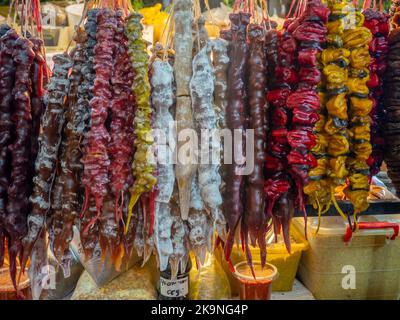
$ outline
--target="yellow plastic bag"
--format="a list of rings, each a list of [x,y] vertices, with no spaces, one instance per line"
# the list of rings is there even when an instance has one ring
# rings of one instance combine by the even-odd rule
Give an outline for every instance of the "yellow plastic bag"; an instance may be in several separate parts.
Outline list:
[[[194,258],[192,258],[192,268],[189,275],[190,281],[190,300],[223,300],[231,298],[231,293],[230,284],[227,276],[221,265],[214,255],[208,254],[204,265],[198,270],[196,267],[196,263]]]

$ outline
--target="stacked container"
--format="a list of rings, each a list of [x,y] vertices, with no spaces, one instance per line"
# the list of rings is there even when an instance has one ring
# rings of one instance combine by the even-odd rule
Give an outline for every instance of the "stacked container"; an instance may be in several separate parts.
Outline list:
[[[298,272],[298,277],[317,299],[398,299],[400,292],[400,237],[393,240],[388,239],[393,235],[393,229],[358,230],[347,244],[343,241],[347,226],[341,217],[323,217],[318,234],[316,234],[318,218],[309,218],[307,237],[309,244],[309,249],[303,253]],[[400,215],[368,216],[361,217],[360,221],[371,222],[383,222],[383,221],[400,224]],[[294,226],[299,232],[304,229],[304,220],[296,217],[293,221]]]

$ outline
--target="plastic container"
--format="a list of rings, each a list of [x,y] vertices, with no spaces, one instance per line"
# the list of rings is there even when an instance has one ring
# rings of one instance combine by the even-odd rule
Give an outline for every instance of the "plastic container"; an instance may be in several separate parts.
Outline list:
[[[65,9],[68,18],[68,22],[70,26],[74,26],[78,24],[80,22],[84,7],[84,3],[80,3],[82,4],[75,4],[67,6]]]
[[[18,296],[13,286],[10,278],[8,266],[4,268],[0,268],[0,300],[30,300],[32,296],[31,297],[30,282],[27,273],[21,275],[20,283],[18,287],[22,295]],[[17,271],[17,276],[19,273],[19,268]]]
[[[240,300],[271,300],[272,283],[278,276],[278,271],[276,267],[272,265],[267,263],[263,269],[259,261],[253,261],[253,266],[255,277],[254,279],[250,268],[247,264],[247,262],[243,261],[235,265],[235,269],[234,276],[238,279],[239,283],[240,293]]]
[[[298,232],[292,228],[291,254],[288,253],[285,246],[282,242],[268,244],[267,251],[267,262],[273,264],[278,270],[279,274],[279,278],[274,281],[272,286],[272,290],[278,292],[292,291],[294,281],[302,254],[308,247],[308,243],[304,238],[297,234]],[[239,288],[237,279],[232,274],[220,248],[216,251],[216,255],[220,262],[230,281],[232,294],[235,295],[239,294]],[[242,261],[246,261],[245,255],[240,248],[234,246],[231,256],[232,263],[235,264]],[[258,258],[260,253],[258,248],[250,247],[251,253],[254,259]]]
[[[318,219],[313,217],[308,219],[308,226],[307,237],[310,247],[303,255],[299,266],[298,277],[317,299],[398,299],[400,291],[400,239],[390,240],[394,232],[393,228],[359,230],[353,233],[349,242],[343,241],[348,226],[341,217],[322,217],[321,224],[318,234],[316,234]],[[370,223],[386,221],[399,224],[400,220],[400,215],[386,216],[360,216],[360,221]],[[299,234],[304,231],[304,221],[300,218],[294,218],[293,225]]]

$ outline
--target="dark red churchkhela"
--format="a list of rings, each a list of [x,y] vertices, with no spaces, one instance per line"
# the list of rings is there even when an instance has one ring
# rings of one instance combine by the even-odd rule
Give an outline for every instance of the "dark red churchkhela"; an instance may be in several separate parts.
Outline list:
[[[31,181],[30,172],[30,136],[32,132],[31,98],[32,86],[30,75],[31,66],[35,57],[32,43],[27,39],[18,36],[14,30],[11,30],[7,33],[11,38],[15,39],[14,50],[12,54],[16,70],[14,88],[12,92],[13,96],[14,111],[11,118],[15,129],[15,138],[13,142],[9,147],[11,151],[11,177],[8,189],[7,215],[5,221],[6,230],[9,238],[8,249],[10,264],[10,272],[15,287],[16,285],[16,257],[22,258],[23,251],[22,242],[22,238],[26,235],[27,229],[27,219],[29,207],[29,194]]]
[[[246,33],[247,26],[250,20],[250,14],[241,12],[230,14],[232,37],[230,48],[231,63],[228,73],[228,91],[229,95],[226,116],[226,124],[228,129],[232,130],[242,130],[242,144],[234,144],[232,156],[232,164],[226,165],[226,184],[224,202],[224,210],[229,229],[229,233],[225,247],[225,258],[230,261],[230,255],[232,250],[236,229],[243,214],[243,195],[244,177],[236,172],[240,169],[240,165],[236,164],[234,160],[234,155],[244,155],[245,145],[245,140],[244,136],[246,107],[246,87],[245,82],[246,70],[246,66],[248,55],[248,47]]]
[[[11,120],[12,110],[13,112],[12,95],[12,90],[14,83],[15,71],[15,67],[12,56],[15,39],[7,33],[11,28],[5,24],[0,27],[0,92],[0,267],[3,267],[5,247],[6,229],[5,223],[6,215],[7,191],[10,179],[10,153],[9,146],[12,140],[12,134],[13,124]]]
[[[265,43],[265,35],[263,26],[255,24],[250,24],[248,28],[249,48],[248,71],[249,76],[248,80],[249,108],[249,124],[248,128],[254,130],[254,169],[247,179],[246,196],[246,209],[242,223],[242,229],[248,262],[251,266],[251,255],[248,244],[249,238],[252,246],[256,246],[257,242],[260,248],[262,265],[265,265],[266,259],[266,239],[267,225],[265,212],[264,189],[264,168],[266,141],[267,136],[266,119],[266,98],[265,94],[266,86],[266,68]]]
[[[389,14],[371,9],[366,9],[363,13],[365,18],[364,25],[371,31],[373,38],[369,46],[369,51],[371,58],[371,62],[369,67],[370,73],[370,80],[367,84],[370,90],[369,98],[373,101],[373,106],[370,113],[371,121],[371,136],[372,152],[368,160],[368,164],[370,167],[370,176],[372,177],[378,173],[383,162],[385,142],[383,129],[384,123],[383,86],[384,74],[386,70],[386,57],[389,50],[388,36],[389,32]]]
[[[286,101],[291,92],[293,87],[297,84],[297,73],[295,67],[295,53],[297,49],[297,42],[287,30],[287,22],[285,28],[278,33],[278,64],[276,68],[276,79],[275,83],[271,84],[267,97],[270,108],[270,130],[268,135],[267,148],[267,154],[265,158],[265,166],[266,178],[264,190],[266,199],[266,214],[271,217],[273,222],[275,235],[277,235],[282,227],[284,235],[289,226],[285,222],[291,219],[285,215],[290,213],[288,210],[280,211],[280,205],[276,204],[281,202],[280,197],[285,196],[285,201],[293,201],[293,187],[288,172],[288,155],[290,151],[290,146],[288,140],[288,132],[290,129],[290,113]],[[290,251],[290,242],[286,244]],[[274,31],[269,31],[272,37]]]

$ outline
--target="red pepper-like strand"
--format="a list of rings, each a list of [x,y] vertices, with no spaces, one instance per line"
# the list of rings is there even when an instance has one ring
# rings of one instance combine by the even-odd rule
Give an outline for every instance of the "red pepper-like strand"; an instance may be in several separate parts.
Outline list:
[[[298,90],[290,95],[287,100],[287,106],[289,109],[293,109],[299,106],[306,106],[316,111],[319,109],[320,105],[320,100],[318,94],[313,90],[304,89],[302,90]]]
[[[267,101],[274,106],[280,108],[285,106],[286,102],[286,100],[290,94],[290,90],[291,91],[289,87],[283,87],[285,88],[281,88],[270,90],[268,91],[267,96]]]
[[[296,129],[288,132],[287,137],[289,145],[293,148],[304,148],[308,150],[311,150],[316,144],[316,138],[313,134],[308,131],[307,131],[300,129]]]

